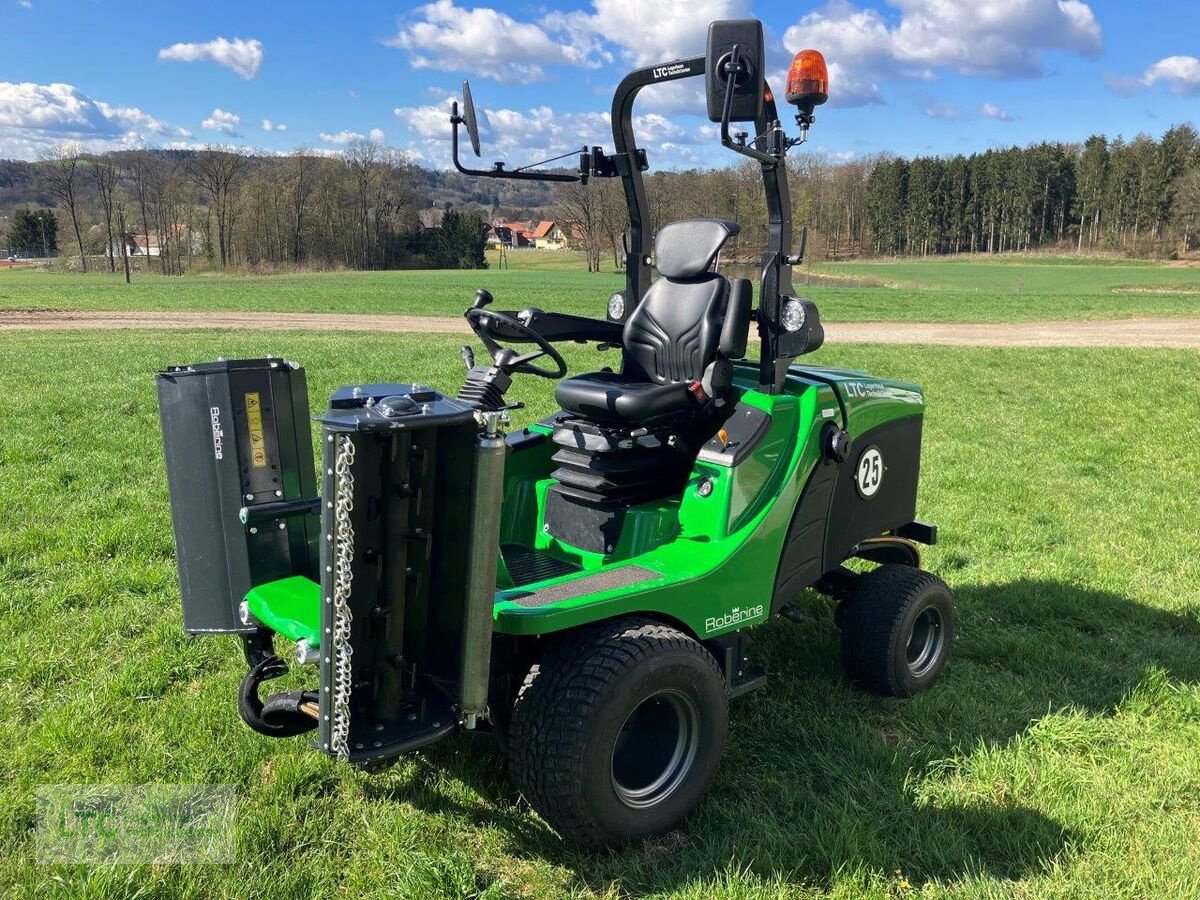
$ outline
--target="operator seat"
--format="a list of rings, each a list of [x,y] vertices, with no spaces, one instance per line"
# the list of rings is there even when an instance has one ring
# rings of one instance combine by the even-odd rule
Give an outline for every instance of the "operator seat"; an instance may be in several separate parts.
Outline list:
[[[593,422],[650,426],[660,422],[701,418],[710,407],[703,402],[706,398],[718,399],[729,388],[730,368],[728,361],[745,355],[751,288],[745,279],[736,279],[732,303],[730,281],[710,269],[726,240],[741,230],[737,223],[712,218],[679,221],[662,228],[655,239],[655,261],[659,275],[627,319],[623,332],[624,364],[622,373],[600,372],[581,375],[558,382],[554,396],[563,410]]]
[[[716,432],[730,407],[726,400],[732,383],[732,360],[745,356],[752,297],[748,279],[728,279],[710,270],[725,241],[740,230],[736,223],[704,218],[673,223],[660,230],[654,246],[659,275],[627,319],[623,332],[624,362],[623,372],[596,372],[561,381],[555,396],[564,412],[556,417],[552,440],[560,449],[553,455],[555,483],[547,493],[546,528],[551,535],[581,549],[606,553],[615,545],[626,508],[680,492],[689,475],[699,447]]]

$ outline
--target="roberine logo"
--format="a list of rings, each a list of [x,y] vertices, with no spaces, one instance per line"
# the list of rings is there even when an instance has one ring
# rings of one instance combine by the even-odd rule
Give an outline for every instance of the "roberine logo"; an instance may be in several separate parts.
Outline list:
[[[764,606],[760,604],[752,607],[735,607],[729,612],[721,616],[707,618],[705,622],[706,633],[722,629],[763,616],[764,612]]]

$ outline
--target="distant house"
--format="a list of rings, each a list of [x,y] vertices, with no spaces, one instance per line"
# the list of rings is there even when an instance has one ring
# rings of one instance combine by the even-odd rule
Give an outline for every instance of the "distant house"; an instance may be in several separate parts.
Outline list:
[[[493,223],[492,230],[498,245],[502,245],[510,249],[515,249],[533,246],[534,242],[531,229],[525,223],[518,223],[498,221]]]
[[[548,249],[557,250],[566,249],[568,245],[567,235],[559,225],[552,221],[540,221],[532,231],[533,246],[537,249]]]
[[[190,253],[197,254],[202,251],[202,235],[198,232],[192,232],[188,225],[178,222],[167,236],[168,252],[184,253],[188,251],[188,245],[191,244]],[[148,235],[140,233],[126,233],[125,238],[126,251],[131,258],[161,257],[163,251],[158,236],[154,234]],[[113,241],[113,257],[120,257],[122,253],[120,241]]]
[[[162,254],[158,239],[155,235],[149,235],[134,233],[130,233],[125,236],[126,251],[130,257],[158,257]],[[114,257],[122,254],[120,243],[114,243]]]

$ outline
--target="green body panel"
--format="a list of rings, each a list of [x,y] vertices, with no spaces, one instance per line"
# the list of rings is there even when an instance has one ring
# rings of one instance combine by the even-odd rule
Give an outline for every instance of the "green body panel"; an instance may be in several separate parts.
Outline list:
[[[507,456],[500,544],[516,544],[543,552],[580,567],[579,572],[516,587],[502,557],[499,562],[494,616],[495,632],[513,635],[541,635],[631,613],[652,613],[677,621],[699,637],[713,637],[759,623],[768,617],[784,540],[796,506],[811,473],[820,460],[820,432],[829,421],[847,430],[852,439],[882,424],[924,412],[924,399],[918,386],[843,369],[792,367],[783,393],[770,395],[757,391],[757,369],[751,365],[735,368],[735,401],[769,414],[770,427],[751,453],[734,468],[698,460],[681,496],[630,508],[618,543],[608,555],[579,550],[556,539],[543,528],[554,446],[548,439]],[[257,587],[246,596],[251,611],[260,621],[287,637],[319,643],[319,587],[305,578],[290,578]],[[523,606],[520,601],[535,591],[623,567],[633,565],[657,574],[629,586],[599,591],[536,606]],[[525,431],[549,436],[553,429],[537,423]],[[711,494],[701,496],[701,481],[711,484]]]
[[[248,592],[245,599],[249,611],[261,622],[277,633],[295,641],[304,640],[314,649],[319,646],[320,628],[320,585],[305,576],[294,576],[259,585]]]

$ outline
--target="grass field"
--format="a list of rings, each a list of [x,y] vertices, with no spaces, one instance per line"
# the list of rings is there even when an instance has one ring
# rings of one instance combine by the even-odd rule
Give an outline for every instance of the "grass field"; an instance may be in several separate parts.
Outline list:
[[[929,396],[920,514],[941,526],[942,541],[927,560],[957,591],[962,623],[953,661],[933,691],[903,703],[851,690],[840,677],[831,611],[817,596],[802,598],[807,623],[776,622],[759,630],[761,657],[773,674],[768,686],[734,704],[729,750],[709,800],[675,835],[618,853],[588,854],[561,843],[522,802],[503,774],[502,759],[487,742],[453,738],[374,776],[332,763],[303,743],[259,738],[240,723],[233,704],[243,665],[234,639],[182,637],[152,373],[166,364],[271,351],[306,363],[314,405],[341,383],[418,377],[453,390],[460,376],[456,338],[273,334],[266,339],[217,332],[47,333],[0,334],[0,495],[7,521],[0,533],[0,626],[7,645],[0,661],[0,896],[617,898],[966,897],[1196,897],[1200,890],[1200,626],[1194,529],[1200,357],[1167,351],[824,348],[812,361],[858,367],[921,382]],[[241,797],[236,866],[46,867],[35,861],[33,788],[46,782],[232,783]],[[359,302],[383,302],[392,276],[339,277],[303,283],[309,302],[318,303],[322,284],[371,285]],[[534,418],[550,410],[550,382],[523,378],[516,388]],[[596,366],[594,350],[570,353],[573,371]]]
[[[608,294],[623,287],[623,277],[610,273],[586,274],[578,254],[525,251],[511,253],[512,266],[507,270],[361,272],[264,276],[198,275],[172,279],[143,274],[130,287],[113,275],[58,275],[22,269],[0,270],[0,308],[336,312],[458,316],[469,305],[477,288],[486,287],[496,296],[498,308],[538,307],[582,315],[602,316]],[[798,289],[818,301],[825,321],[998,322],[1150,316],[1200,316],[1200,269],[1146,263],[1021,257],[997,261],[944,260],[846,264],[798,268],[795,276]]]

